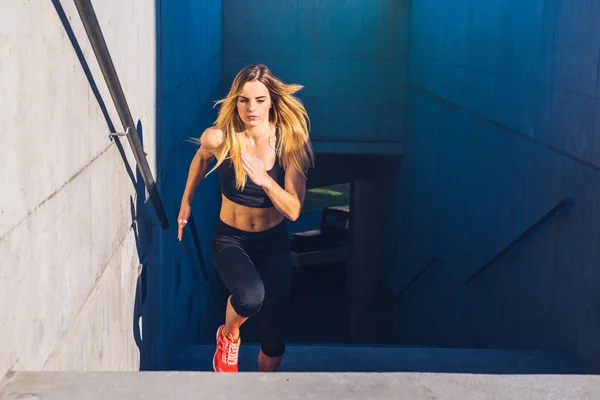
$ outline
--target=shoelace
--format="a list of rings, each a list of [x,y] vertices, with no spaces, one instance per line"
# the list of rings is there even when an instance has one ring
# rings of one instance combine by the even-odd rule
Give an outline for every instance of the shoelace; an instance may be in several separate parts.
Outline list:
[[[230,365],[236,365],[238,360],[239,342],[234,342],[231,336],[229,335],[224,338],[223,342],[222,357],[223,363]]]

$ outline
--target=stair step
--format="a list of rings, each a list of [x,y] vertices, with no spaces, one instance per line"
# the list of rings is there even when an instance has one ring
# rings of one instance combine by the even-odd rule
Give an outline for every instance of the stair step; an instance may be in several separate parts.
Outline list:
[[[535,350],[429,348],[379,346],[326,345],[288,345],[280,370],[284,372],[408,372],[510,374],[570,374],[583,373],[583,370],[575,360],[561,354],[547,351]],[[171,361],[169,369],[183,371],[212,371],[212,359],[215,349],[214,345],[196,345],[180,348]],[[239,363],[240,371],[253,372],[257,371],[257,357],[259,350],[258,344],[243,343],[240,350]]]
[[[600,396],[600,376],[588,375],[486,375],[458,374],[384,373],[328,373],[324,374],[304,373],[291,373],[263,374],[257,373],[223,374],[199,372],[15,372],[10,374],[6,387],[0,386],[0,399],[56,400],[73,399],[100,400],[122,400],[141,399],[152,400],[175,399],[179,400],[220,399],[274,400],[308,398],[315,400],[341,398],[351,400],[376,399],[403,399],[408,400],[427,399],[450,400],[487,399],[520,400],[545,400],[549,399],[572,400],[598,400]]]

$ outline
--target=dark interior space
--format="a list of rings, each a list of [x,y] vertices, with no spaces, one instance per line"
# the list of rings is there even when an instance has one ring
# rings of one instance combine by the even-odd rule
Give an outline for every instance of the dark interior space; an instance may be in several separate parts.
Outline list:
[[[326,343],[351,344],[368,343],[389,344],[394,341],[384,333],[360,328],[364,324],[376,323],[387,312],[379,304],[389,298],[384,292],[383,284],[390,271],[384,270],[382,264],[375,266],[371,261],[378,258],[369,254],[376,253],[383,257],[386,244],[382,237],[390,232],[381,206],[388,195],[384,177],[386,168],[395,171],[399,170],[396,165],[390,169],[390,163],[400,164],[402,158],[392,156],[352,154],[348,155],[319,154],[315,168],[310,171],[308,188],[305,202],[314,208],[311,212],[318,212],[318,225],[313,229],[291,233],[293,273],[289,333],[289,343],[316,344]],[[242,327],[242,334],[246,342],[256,342],[258,329],[251,318]],[[365,240],[367,236],[375,240]]]

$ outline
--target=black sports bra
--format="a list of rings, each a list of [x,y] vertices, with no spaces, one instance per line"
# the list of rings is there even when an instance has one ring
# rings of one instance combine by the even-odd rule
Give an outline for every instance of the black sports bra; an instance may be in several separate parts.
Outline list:
[[[244,189],[240,190],[236,188],[235,177],[235,170],[230,159],[226,159],[218,166],[218,174],[221,191],[225,197],[235,203],[245,206],[255,208],[266,208],[273,207],[273,203],[264,190],[264,189],[258,186],[248,177]],[[276,156],[275,164],[267,173],[282,187],[284,187],[285,177],[285,170],[279,163],[278,157]]]

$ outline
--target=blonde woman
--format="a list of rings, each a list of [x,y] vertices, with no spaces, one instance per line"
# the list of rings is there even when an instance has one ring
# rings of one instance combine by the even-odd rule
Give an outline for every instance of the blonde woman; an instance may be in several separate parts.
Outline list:
[[[214,370],[218,372],[238,372],[239,328],[250,316],[258,319],[261,348],[258,357],[259,371],[269,372],[278,370],[285,349],[286,323],[289,308],[291,281],[291,253],[285,218],[295,222],[301,212],[306,190],[306,174],[314,159],[309,137],[309,119],[303,104],[293,95],[303,87],[295,84],[283,84],[265,65],[250,65],[241,70],[235,78],[227,97],[216,103],[220,105],[218,117],[213,126],[205,130],[200,139],[200,147],[191,164],[180,208],[178,236],[180,241],[191,212],[190,206],[194,192],[207,171],[212,158],[216,158],[216,164],[208,173],[217,170],[222,194],[222,203],[219,219],[211,240],[211,252],[216,270],[229,291],[224,324],[217,329],[217,343],[213,361]]]

